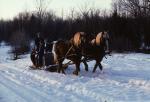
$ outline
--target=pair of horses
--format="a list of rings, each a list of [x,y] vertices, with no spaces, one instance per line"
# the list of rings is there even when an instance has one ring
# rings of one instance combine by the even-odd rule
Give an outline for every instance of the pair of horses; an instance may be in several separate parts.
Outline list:
[[[61,72],[65,74],[64,68],[62,62],[63,64],[64,59],[68,59],[72,61],[75,65],[76,66],[76,70],[73,73],[77,75],[79,75],[78,74],[80,70],[80,63],[83,62],[85,66],[85,70],[88,71],[88,66],[87,61],[90,60],[95,60],[96,62],[96,63],[93,69],[93,72],[95,72],[98,66],[99,67],[101,71],[103,69],[101,63],[101,62],[103,58],[106,54],[105,50],[106,51],[109,51],[109,46],[108,41],[109,43],[109,37],[108,33],[104,31],[99,33],[95,36],[89,35],[83,32],[79,32],[75,33],[73,37],[68,41],[59,40],[54,42],[52,51],[54,55],[54,59],[55,61],[58,65],[58,70],[56,70],[60,73]]]

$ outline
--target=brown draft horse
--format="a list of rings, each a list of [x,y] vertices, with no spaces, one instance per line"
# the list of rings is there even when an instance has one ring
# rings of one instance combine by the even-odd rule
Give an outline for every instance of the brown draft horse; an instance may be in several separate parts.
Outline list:
[[[63,74],[64,72],[65,74],[64,69],[64,67],[63,69],[62,64],[65,58],[69,59],[70,60],[75,64],[76,68],[76,69],[73,73],[77,75],[78,75],[78,73],[80,70],[80,65],[82,54],[81,56],[82,43],[84,46],[85,42],[86,34],[83,32],[79,32],[75,33],[75,34],[73,38],[70,39],[72,40],[66,41],[60,40],[56,41],[53,45],[53,49],[54,57],[55,62],[57,62],[59,66],[58,70],[59,74],[61,70]],[[88,65],[85,69],[87,71],[88,71],[88,67],[87,69]],[[86,63],[85,61],[82,63]]]
[[[71,42],[76,51],[77,55],[83,56],[82,51],[83,53],[83,48],[87,45],[88,41],[92,38],[92,36],[87,34],[84,32],[77,32],[76,34],[75,32],[73,39],[72,37]],[[85,70],[88,71],[88,65],[85,60],[82,60],[83,63],[85,67]],[[80,68],[77,70],[80,71]]]
[[[65,73],[64,69],[62,65],[62,64],[64,60],[64,59],[68,59],[72,61],[74,62],[72,63],[75,63],[77,69],[79,69],[80,63],[80,61],[81,57],[76,54],[75,50],[72,46],[70,42],[61,40],[59,40],[55,42],[53,46],[53,51],[55,63],[56,61],[59,66],[57,71],[60,73],[62,70],[62,73],[66,74]],[[77,71],[76,71],[73,73],[78,75]]]
[[[101,62],[103,58],[106,54],[105,50],[106,51],[109,51],[109,46],[108,44],[109,40],[109,36],[107,32],[101,32],[97,34],[95,38],[95,39],[90,40],[88,44],[85,44],[88,46],[84,46],[82,54],[85,58],[83,59],[86,60],[96,60],[96,63],[94,67],[93,72],[95,72],[97,67],[99,66],[100,70],[101,70],[103,69],[101,63]]]

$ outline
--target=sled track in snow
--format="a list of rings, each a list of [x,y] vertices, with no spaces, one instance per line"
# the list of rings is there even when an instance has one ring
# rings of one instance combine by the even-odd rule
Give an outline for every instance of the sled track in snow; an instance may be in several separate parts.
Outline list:
[[[21,99],[21,102],[27,102],[33,100],[31,101],[38,102],[42,102],[44,99],[44,102],[53,101],[55,101],[52,99],[48,97],[52,97],[47,93],[48,89],[51,93],[53,90],[54,97],[59,97],[54,100],[57,102],[57,99],[62,96],[65,90],[68,95],[69,98],[71,94],[71,98],[67,100],[76,99],[75,101],[83,101],[80,99],[84,98],[84,99],[88,98],[88,100],[94,101],[98,101],[103,102],[107,99],[108,101],[109,97],[105,98],[106,97],[99,94],[100,93],[93,92],[89,90],[83,86],[80,85],[80,83],[70,84],[69,83],[65,85],[62,83],[56,80],[51,79],[46,76],[42,76],[38,74],[35,74],[33,70],[33,72],[31,72],[27,70],[23,70],[12,66],[8,66],[1,64],[0,63],[0,67],[3,67],[8,70],[4,71],[6,70],[0,70],[1,74],[0,75],[0,80],[2,80],[1,85],[5,86],[9,91],[13,92],[13,95],[19,98],[20,101]],[[37,83],[39,83],[39,91],[38,89],[30,86],[30,83],[36,83],[34,82],[30,82],[34,80]],[[40,88],[42,88],[43,87],[47,87],[47,89],[41,91]],[[58,89],[59,93],[55,93],[57,92]],[[60,100],[58,100],[58,102],[62,101]],[[23,81],[27,81],[28,82],[23,82]],[[59,76],[63,76],[65,75],[61,75]],[[27,77],[22,77],[25,76]],[[18,79],[19,77],[19,81]]]
[[[2,73],[0,77],[4,80],[1,82],[4,87],[5,85],[5,87],[13,92],[17,95],[17,99],[19,97],[21,100],[21,102],[30,102],[28,101],[41,102],[42,100],[51,101],[52,101],[46,94],[33,88],[27,86],[21,83],[17,80],[16,80],[10,76],[7,76],[3,74]],[[5,81],[6,80],[8,81]]]

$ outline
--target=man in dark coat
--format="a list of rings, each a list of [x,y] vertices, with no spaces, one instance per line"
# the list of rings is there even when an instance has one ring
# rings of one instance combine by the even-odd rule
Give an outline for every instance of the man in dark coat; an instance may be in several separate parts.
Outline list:
[[[39,67],[43,66],[43,59],[45,47],[45,43],[44,40],[40,35],[40,33],[38,33],[36,38],[35,41],[36,50],[38,54],[38,65]]]
[[[40,67],[43,66],[43,60],[45,47],[45,43],[44,42],[40,42],[38,54],[39,56],[39,65]]]
[[[44,39],[40,36],[40,33],[38,33],[35,39],[35,42],[36,50],[39,51],[40,43],[44,43]]]

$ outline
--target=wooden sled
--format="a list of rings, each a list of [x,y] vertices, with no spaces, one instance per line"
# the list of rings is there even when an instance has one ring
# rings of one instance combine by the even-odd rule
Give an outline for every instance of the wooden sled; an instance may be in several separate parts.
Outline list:
[[[49,52],[49,53],[44,54],[43,61],[43,66],[39,66],[38,63],[38,56],[36,52],[37,51],[33,49],[31,53],[30,58],[31,60],[33,65],[28,67],[30,67],[30,69],[32,69],[36,70],[36,69],[49,71],[52,72],[57,72],[58,66],[59,68],[58,63],[57,65],[54,61],[53,53]],[[67,64],[63,64],[64,69],[66,69],[67,68],[69,63],[65,63]]]

